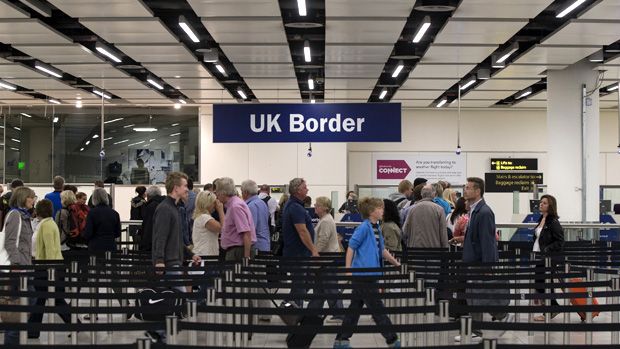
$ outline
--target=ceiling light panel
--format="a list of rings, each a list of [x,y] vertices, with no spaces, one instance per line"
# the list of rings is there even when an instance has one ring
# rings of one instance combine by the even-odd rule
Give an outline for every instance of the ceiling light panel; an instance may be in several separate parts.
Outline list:
[[[203,23],[208,31],[217,42],[224,44],[247,43],[282,43],[286,44],[287,42],[281,18],[273,19],[269,18],[262,20],[254,20],[250,19],[236,20],[228,18],[211,18],[203,19]]]
[[[534,18],[542,11],[551,4],[554,0],[523,0],[519,1],[509,0],[469,0],[461,3],[454,13],[452,17],[461,18],[495,18],[499,19],[520,18]]]
[[[44,45],[14,45],[15,48],[33,57],[52,64],[57,63],[100,63],[104,61],[97,56],[83,50],[81,46],[76,44],[48,44]]]
[[[481,20],[472,20],[451,18],[446,25],[440,32],[435,39],[435,43],[439,43],[452,44],[456,43],[463,44],[495,44],[499,45],[504,43],[529,22],[527,20],[515,19],[509,20],[495,21],[491,19]]]
[[[25,19],[23,20],[0,21],[0,42],[8,44],[72,44],[71,40],[65,36],[53,30],[37,19]]]
[[[233,44],[221,44],[220,47],[229,60],[233,62],[246,63],[292,63],[289,47],[285,44],[275,45],[245,45],[241,44],[237,45]]]
[[[177,44],[162,44],[158,45],[154,44],[149,44],[117,45],[118,49],[125,53],[133,59],[144,64],[164,62],[187,63],[196,63],[196,58],[188,51],[184,45],[176,43]]]
[[[549,45],[595,45],[599,46],[608,45],[618,40],[618,22],[608,23],[600,23],[599,21],[585,20],[572,21],[547,39],[542,42],[542,44]]]
[[[141,3],[141,1],[129,0],[115,0],[105,4],[107,6],[101,6],[101,0],[47,0],[53,5],[74,18],[103,17],[151,17],[151,13]]]
[[[485,45],[463,46],[457,44],[443,45],[432,44],[420,61],[424,63],[458,63],[477,64],[485,59],[493,52],[497,49],[497,46],[491,45]]]
[[[362,0],[349,1],[335,0],[326,0],[325,3],[327,18],[334,17],[376,17],[379,13],[381,17],[406,18],[411,12],[415,2],[408,0],[392,0],[388,1]]]
[[[394,44],[397,41],[404,26],[407,18],[402,18],[389,21],[383,20],[372,20],[372,25],[366,25],[368,21],[353,20],[333,19],[329,21],[329,30],[326,31],[326,44],[374,43],[390,44],[390,52]]]
[[[563,64],[570,65],[579,61],[584,58],[601,49],[601,47],[592,45],[584,47],[563,47],[543,45],[538,45],[514,61],[515,63],[526,64]]]
[[[133,18],[129,19],[117,18],[113,20],[106,18],[97,19],[93,18],[85,19],[80,19],[80,23],[88,28],[107,41],[116,45],[132,43],[154,43],[158,44],[165,43],[178,43],[177,39],[162,25],[158,19],[152,17],[148,18]]]
[[[240,1],[222,0],[211,0],[207,1],[203,0],[187,0],[196,14],[200,17],[267,17],[280,16],[280,11],[277,1],[267,0],[253,0],[251,6],[239,6]]]

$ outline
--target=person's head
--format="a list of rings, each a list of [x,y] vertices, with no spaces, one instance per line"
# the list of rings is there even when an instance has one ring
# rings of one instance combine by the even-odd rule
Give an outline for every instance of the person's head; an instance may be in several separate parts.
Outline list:
[[[62,191],[64,186],[65,182],[64,178],[61,176],[55,176],[53,179],[53,187],[55,191]]]
[[[539,207],[540,210],[543,215],[545,214],[549,217],[555,218],[559,218],[557,211],[557,201],[555,197],[551,195],[546,194],[542,196],[541,197]]]
[[[468,209],[467,205],[467,201],[463,198],[461,197],[456,201],[454,210],[453,211],[451,217],[450,215],[451,224],[455,222],[457,218],[467,213]]]
[[[446,201],[453,207],[455,206],[455,203],[453,199],[454,195],[454,190],[450,188],[446,188],[443,192],[442,198]]]
[[[62,192],[61,192],[60,196],[61,200],[61,203],[63,207],[68,207],[73,204],[77,203],[77,198],[75,194],[71,191],[70,190],[66,190]]]
[[[10,207],[20,208],[29,210],[33,208],[34,203],[36,196],[35,192],[31,189],[27,187],[21,186],[14,190],[9,202]]]
[[[20,179],[13,179],[10,185],[11,190],[14,190],[20,187],[24,186],[24,184],[22,180]]]
[[[218,200],[219,200],[223,203],[227,203],[229,199],[237,194],[235,188],[235,184],[232,178],[228,177],[223,177],[218,179],[216,183],[216,190],[215,192]]]
[[[419,177],[417,179],[416,177],[413,183],[413,186],[414,188],[419,185],[421,184],[425,184],[427,183],[427,179]]]
[[[281,209],[283,209],[284,206],[289,199],[289,195],[285,193],[280,197],[278,204]]]
[[[332,209],[332,204],[330,199],[326,197],[322,196],[320,196],[315,199],[314,209],[318,217],[322,217],[325,215],[330,213]]]
[[[306,182],[303,178],[293,178],[289,183],[289,191],[290,195],[295,197],[303,201],[307,195],[308,194],[308,190]]]
[[[399,183],[398,188],[398,190],[399,192],[407,197],[410,197],[414,186],[412,184],[409,180],[403,180]]]
[[[214,187],[212,183],[208,183],[204,185],[203,189],[204,191],[208,191],[213,192],[213,189]]]
[[[136,163],[138,167],[139,168],[143,168],[145,164],[144,163],[143,159],[139,158],[136,161]]]
[[[351,201],[357,201],[358,199],[357,195],[353,192],[351,192],[348,196],[348,200]]]
[[[441,184],[439,183],[434,183],[432,185],[435,191],[435,197],[443,197],[443,188]]]
[[[68,190],[72,191],[75,194],[77,194],[78,190],[77,186],[73,185],[66,185],[68,184],[64,185],[63,189],[62,189],[63,191]]]
[[[418,185],[414,187],[412,197],[413,195],[412,200],[415,202],[420,201],[422,198],[422,193],[421,195],[422,189],[425,185],[425,183],[421,183],[423,184],[418,184]]]
[[[270,193],[270,187],[266,184],[264,184],[260,186],[260,191],[261,193],[265,193],[269,195]]]
[[[109,198],[107,192],[102,188],[97,188],[93,191],[92,198],[92,203],[95,207],[96,206],[102,205],[109,206]]]
[[[398,209],[396,203],[393,201],[388,199],[384,199],[383,202],[384,202],[384,206],[383,221],[385,223],[393,222],[400,226],[400,217]]]
[[[77,203],[82,205],[86,204],[87,200],[87,196],[86,194],[82,192],[78,192],[76,195]]]
[[[464,188],[463,195],[465,199],[471,203],[474,203],[484,196],[484,182],[481,178],[475,177],[468,177],[467,182]]]
[[[154,186],[149,186],[146,191],[146,194],[147,200],[151,200],[156,197],[159,196],[161,196],[161,190],[159,186],[158,186],[152,185]]]
[[[139,197],[145,197],[145,195],[147,188],[144,186],[137,186],[135,189],[135,191]]]
[[[220,179],[218,178],[217,178],[213,180],[212,185],[213,186],[212,191],[215,192],[217,188],[217,181]]]
[[[47,199],[43,199],[43,200],[38,201],[35,207],[35,213],[38,218],[43,219],[47,218],[52,217],[53,211],[53,205],[51,201]]]
[[[99,180],[96,180],[94,183],[95,188],[104,188],[104,184],[103,181]]]
[[[258,186],[255,181],[249,179],[244,181],[243,181],[241,185],[241,190],[242,198],[245,200],[249,198],[258,194]]]
[[[437,182],[442,186],[442,188],[444,191],[452,186],[451,185],[449,182],[448,182],[444,180],[441,180]]]
[[[359,210],[361,214],[364,219],[370,219],[373,223],[383,218],[384,210],[384,204],[382,199],[371,197],[365,197],[360,200],[359,205]]]
[[[188,177],[185,173],[179,172],[171,172],[167,177],[165,183],[166,190],[168,195],[169,196],[176,200],[181,200],[186,201],[188,197],[188,192],[187,181]]]
[[[204,191],[197,194],[193,216],[192,219],[197,219],[200,215],[210,213],[214,210],[215,206],[216,199],[216,195],[210,191]]]
[[[190,178],[187,179],[187,184],[188,190],[189,190],[193,191],[194,187],[194,183],[192,179]]]
[[[309,208],[312,207],[312,198],[310,196],[306,196],[303,200],[303,203],[305,208]]]
[[[435,185],[430,184],[426,183],[428,184],[424,184],[421,191],[421,195],[422,199],[432,199],[436,197],[436,190],[434,186]]]
[[[352,200],[351,195],[353,194],[354,196],[355,192],[353,191],[349,191],[348,193],[347,191],[346,199],[348,200]]]

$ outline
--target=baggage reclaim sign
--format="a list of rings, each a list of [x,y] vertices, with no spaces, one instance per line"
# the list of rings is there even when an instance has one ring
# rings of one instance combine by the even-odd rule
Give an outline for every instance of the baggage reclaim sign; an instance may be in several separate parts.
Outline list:
[[[500,172],[498,173],[485,173],[485,192],[512,192],[516,191],[521,192],[530,192],[533,190],[532,183],[543,184],[543,173],[530,173],[508,172]]]
[[[401,103],[378,103],[376,104],[217,104],[213,106],[213,143],[301,142],[401,142]]]
[[[534,158],[491,158],[491,171],[538,171],[538,159]]]

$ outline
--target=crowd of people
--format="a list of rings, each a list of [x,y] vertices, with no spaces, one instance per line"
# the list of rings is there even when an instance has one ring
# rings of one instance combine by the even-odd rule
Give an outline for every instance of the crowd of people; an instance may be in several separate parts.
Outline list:
[[[262,252],[279,254],[285,257],[313,257],[325,253],[345,252],[345,268],[379,268],[386,262],[396,266],[400,265],[394,254],[408,248],[446,248],[450,244],[459,244],[463,250],[463,262],[498,262],[497,235],[494,213],[484,200],[484,180],[474,177],[468,178],[461,197],[447,182],[428,183],[425,179],[403,180],[398,187],[398,192],[385,199],[366,197],[358,199],[354,192],[348,192],[346,201],[338,211],[342,213],[360,214],[363,220],[351,237],[345,250],[336,228],[331,199],[321,196],[314,198],[314,210],[319,222],[315,225],[309,212],[308,183],[302,178],[293,178],[288,185],[289,193],[282,196],[279,202],[271,194],[269,185],[258,186],[254,180],[242,181],[239,193],[232,178],[225,177],[217,179],[200,190],[194,190],[192,181],[183,172],[173,172],[167,176],[164,196],[158,186],[137,186],[136,197],[131,199],[131,220],[142,220],[141,226],[129,227],[129,234],[141,251],[149,251],[158,273],[163,273],[165,268],[179,267],[189,260],[198,265],[205,256],[218,256],[227,261],[241,261]],[[33,260],[62,260],[67,250],[87,250],[94,253],[117,250],[116,242],[121,235],[120,215],[114,210],[111,198],[98,180],[90,199],[58,176],[53,179],[53,191],[37,202],[34,191],[17,179],[10,184],[10,191],[0,198],[0,212],[5,234],[5,245],[10,265],[31,265]],[[558,219],[556,199],[546,194],[540,201],[541,218],[535,232],[533,251],[543,254],[561,250],[564,238]],[[383,304],[373,288],[362,287],[352,290],[362,296],[350,303],[350,309],[360,309],[364,304],[372,311],[375,322],[380,325],[390,325],[390,319],[382,312]],[[302,284],[291,288],[290,302],[301,308],[305,304],[300,300],[308,290]],[[349,348],[350,333],[338,333],[333,348]],[[354,314],[328,319],[348,325],[356,325],[360,317]],[[400,347],[400,341],[395,333],[385,332],[384,336],[389,347]],[[5,331],[5,344],[18,343],[18,331]],[[491,314],[496,321],[512,321],[507,313]],[[41,322],[42,313],[32,313],[29,322]],[[333,300],[327,303],[332,308],[343,308],[342,301]],[[162,332],[150,332],[149,336],[165,341]],[[314,300],[307,307],[323,307],[324,301]],[[474,330],[473,341],[480,340],[481,332]],[[66,304],[63,299],[56,299],[56,305]],[[29,333],[29,338],[37,338],[39,333]],[[472,314],[479,321],[483,314]],[[338,292],[326,289],[313,292]],[[44,304],[45,300],[40,298],[36,304]],[[544,321],[544,315],[534,319]],[[273,236],[281,236],[277,242]]]

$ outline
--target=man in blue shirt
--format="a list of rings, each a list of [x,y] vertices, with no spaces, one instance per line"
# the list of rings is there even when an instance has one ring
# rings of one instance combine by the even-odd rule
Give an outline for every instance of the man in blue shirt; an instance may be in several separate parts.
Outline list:
[[[53,185],[54,191],[49,193],[45,195],[45,199],[47,199],[51,201],[53,205],[53,216],[51,217],[56,217],[57,212],[59,212],[62,208],[61,198],[60,195],[63,189],[65,182],[64,178],[60,176],[55,176],[53,180]]]
[[[241,190],[242,198],[246,203],[252,215],[252,217],[256,231],[256,238],[257,240],[253,247],[257,250],[263,252],[270,252],[270,246],[269,216],[270,216],[268,207],[266,203],[258,197],[258,187],[255,181],[247,180],[241,183]]]

